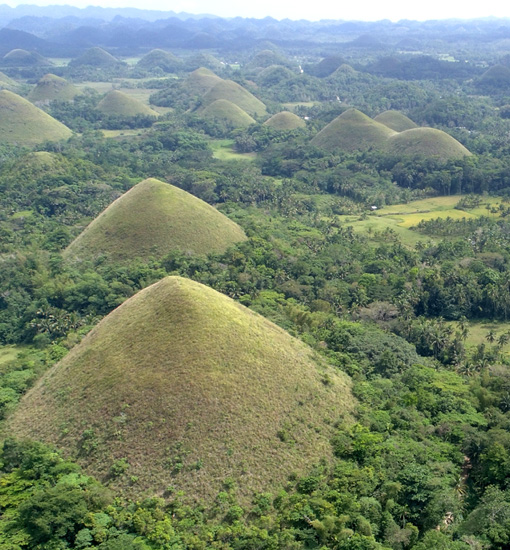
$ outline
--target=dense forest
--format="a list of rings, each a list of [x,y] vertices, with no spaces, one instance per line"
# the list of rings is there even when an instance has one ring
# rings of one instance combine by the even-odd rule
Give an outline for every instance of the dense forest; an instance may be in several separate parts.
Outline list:
[[[504,550],[510,548],[510,69],[508,20],[378,23],[224,19],[132,10],[16,9],[0,8],[0,440],[0,547],[9,550],[39,549],[160,550],[411,550]],[[171,365],[180,376],[151,372],[151,364]]]

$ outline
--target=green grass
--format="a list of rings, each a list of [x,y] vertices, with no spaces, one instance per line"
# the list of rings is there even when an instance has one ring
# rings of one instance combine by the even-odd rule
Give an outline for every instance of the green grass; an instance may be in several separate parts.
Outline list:
[[[299,128],[304,128],[306,125],[305,121],[293,113],[287,111],[283,111],[274,115],[266,121],[263,124],[274,128],[278,130],[293,130]]]
[[[284,103],[282,104],[284,108],[290,111],[292,111],[297,108],[302,106],[303,107],[312,107],[320,103],[311,101],[309,102],[296,102]]]
[[[21,346],[9,345],[4,346],[0,346],[0,372],[3,372],[4,366],[13,361],[16,360],[19,355],[23,349]]]
[[[120,138],[125,137],[129,138],[135,136],[139,136],[146,133],[147,129],[127,129],[113,130],[103,129],[101,131],[105,137],[110,138]]]
[[[200,110],[219,99],[227,100],[235,104],[251,116],[264,116],[267,112],[264,104],[247,90],[235,82],[228,80],[220,80],[216,85],[204,94]]]
[[[72,134],[71,130],[41,110],[25,99],[13,93],[6,90],[0,90],[0,143],[4,143],[17,144],[27,146],[31,146],[48,141],[58,141],[69,138]]]
[[[221,160],[246,160],[250,161],[256,159],[256,153],[239,153],[235,152],[233,148],[234,144],[234,140],[228,139],[223,139],[219,140],[213,140],[209,142],[212,149],[214,158]]]
[[[158,117],[158,113],[137,99],[118,90],[112,90],[101,100],[97,106],[98,110],[106,114],[127,117],[133,117],[137,115],[151,116]]]
[[[459,159],[471,154],[465,147],[451,136],[440,130],[432,128],[415,128],[401,132],[390,137],[387,143],[387,149],[391,154],[411,156],[416,155],[428,157],[438,157],[444,159]]]
[[[251,499],[254,492],[267,491],[276,492],[286,481],[290,472],[305,473],[316,462],[331,459],[330,439],[335,430],[334,423],[344,416],[348,419],[354,405],[347,377],[338,370],[327,366],[305,345],[266,319],[204,285],[178,277],[168,277],[134,296],[109,315],[57,365],[49,371],[25,397],[6,428],[17,437],[33,437],[58,446],[79,459],[87,472],[106,480],[113,462],[125,457],[129,465],[126,475],[111,484],[129,496],[162,494],[169,485],[185,492],[187,500],[198,498],[203,502],[212,502],[228,477],[236,481],[241,504]],[[138,476],[137,484],[129,484],[130,476]]]
[[[352,151],[365,150],[371,148],[384,148],[387,141],[395,132],[386,126],[375,121],[366,115],[355,109],[349,109],[336,118],[318,133],[311,141],[312,145],[331,151],[339,150]]]
[[[120,62],[116,58],[106,51],[99,47],[92,47],[86,51],[80,56],[70,61],[69,65],[77,67],[80,66],[90,66],[98,68],[102,68],[111,67],[116,65]]]
[[[237,105],[229,101],[223,99],[219,99],[209,104],[201,111],[201,117],[223,121],[236,128],[245,128],[255,123],[255,120]]]
[[[388,110],[381,113],[374,118],[374,120],[381,123],[385,125],[396,132],[400,132],[417,127],[415,123],[401,112],[392,110]]]
[[[211,252],[223,252],[231,245],[246,238],[242,229],[236,224],[207,203],[180,189],[155,179],[147,179],[138,184],[114,202],[104,211],[74,240],[64,252],[64,257],[78,260],[93,259],[102,256],[113,262],[125,262],[138,258],[161,257],[176,249],[183,251],[204,254]]]

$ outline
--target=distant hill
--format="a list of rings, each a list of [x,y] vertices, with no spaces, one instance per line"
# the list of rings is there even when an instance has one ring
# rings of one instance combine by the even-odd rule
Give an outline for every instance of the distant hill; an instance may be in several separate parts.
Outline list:
[[[262,50],[254,55],[250,61],[246,64],[245,68],[249,70],[250,69],[263,69],[269,67],[273,65],[288,66],[289,64],[288,60],[282,55],[274,51],[270,50]]]
[[[227,100],[237,105],[251,116],[263,116],[266,112],[265,105],[245,88],[233,81],[229,80],[220,80],[215,86],[205,93],[202,99],[202,108],[219,99]]]
[[[372,148],[383,149],[387,140],[395,132],[383,124],[375,121],[363,113],[355,109],[349,109],[336,118],[318,133],[311,141],[312,145],[331,151],[338,150],[353,151],[366,150]]]
[[[182,68],[183,62],[170,52],[159,49],[154,49],[139,60],[136,67],[140,69],[151,70],[160,69],[166,73],[173,73]]]
[[[298,128],[302,128],[306,127],[305,121],[293,113],[287,111],[283,111],[274,115],[266,121],[263,124],[274,128],[278,130],[293,130]]]
[[[354,404],[347,379],[339,370],[328,367],[304,344],[264,318],[208,287],[181,277],[168,277],[135,295],[101,321],[97,327],[59,363],[49,371],[23,399],[8,425],[9,433],[22,438],[29,437],[55,444],[80,462],[88,473],[108,481],[127,496],[161,495],[169,485],[184,493],[184,500],[212,503],[228,478],[235,483],[241,504],[251,500],[255,492],[276,491],[283,486],[290,472],[300,475],[309,472],[314,463],[327,462],[333,457],[330,442],[337,421],[350,415]],[[112,467],[122,459],[127,466],[126,474],[117,478]]]
[[[510,87],[510,68],[502,65],[495,65],[486,70],[475,82],[475,84],[478,88],[492,90],[499,90],[502,92],[507,92]]]
[[[23,49],[14,49],[7,53],[0,61],[0,66],[9,67],[34,67],[51,66],[52,63],[36,52],[30,52]]]
[[[224,99],[219,99],[209,104],[200,112],[200,117],[220,120],[235,128],[241,128],[246,127],[256,122],[251,116],[234,103]]]
[[[393,110],[388,110],[381,113],[373,119],[378,122],[383,124],[393,130],[399,132],[418,127],[414,122],[401,112]]]
[[[117,90],[112,90],[100,101],[97,107],[98,110],[105,114],[126,117],[133,117],[139,115],[158,117],[159,113],[155,111],[141,101],[122,92]]]
[[[313,76],[324,78],[330,75],[334,72],[342,65],[346,63],[344,58],[340,56],[329,56],[324,58],[318,63],[313,65],[309,65],[305,66],[305,72]]]
[[[64,253],[65,257],[78,260],[93,259],[103,256],[112,262],[124,262],[139,258],[147,259],[152,256],[163,256],[173,250],[189,251],[198,254],[206,254],[210,252],[222,252],[234,243],[247,239],[240,227],[210,205],[188,193],[169,184],[150,178],[139,183],[115,201],[94,220],[69,246]]]
[[[71,130],[25,99],[7,90],[0,90],[0,143],[5,143],[18,144],[24,146],[31,146],[48,141],[58,141],[69,138],[72,134]]]
[[[69,67],[81,67],[88,66],[96,68],[105,68],[114,67],[123,64],[108,52],[99,47],[92,47],[77,58],[73,59],[69,62]]]
[[[432,128],[415,128],[395,134],[389,138],[387,145],[387,151],[394,155],[411,156],[436,157],[444,159],[458,159],[472,154],[465,147],[454,138],[446,133],[440,130]]]
[[[69,101],[81,93],[79,89],[69,82],[62,78],[52,74],[47,74],[41,78],[34,89],[32,89],[28,96],[28,99],[33,102],[45,102],[57,100],[62,101]]]

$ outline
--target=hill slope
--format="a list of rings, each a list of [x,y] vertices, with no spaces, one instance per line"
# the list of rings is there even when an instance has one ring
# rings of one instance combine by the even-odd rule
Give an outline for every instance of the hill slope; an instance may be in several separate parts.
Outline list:
[[[200,67],[189,74],[184,81],[183,84],[184,89],[188,92],[190,96],[202,96],[214,87],[218,83],[223,80],[212,71],[204,67]]]
[[[201,112],[201,117],[215,119],[225,122],[235,128],[240,128],[249,126],[251,124],[255,123],[255,120],[237,105],[229,101],[222,99],[218,99],[204,108]]]
[[[302,128],[306,127],[305,121],[293,113],[287,111],[283,111],[274,115],[266,121],[263,124],[274,128],[278,130],[293,130],[298,128]]]
[[[101,48],[99,47],[92,47],[86,51],[80,56],[70,61],[68,66],[73,67],[88,66],[96,68],[105,68],[117,66],[123,64],[109,53]]]
[[[417,128],[418,126],[412,120],[402,113],[398,111],[392,110],[388,110],[381,113],[374,118],[374,120],[384,125],[397,132],[401,132],[410,129]]]
[[[331,122],[317,134],[311,141],[312,145],[322,148],[329,151],[340,150],[352,151],[365,150],[372,148],[383,148],[388,138],[396,132],[381,123],[375,121],[363,113],[355,109],[349,109],[343,113]]]
[[[105,114],[126,117],[133,117],[137,115],[142,115],[158,117],[159,114],[141,101],[117,90],[112,90],[100,101],[97,107],[98,110]]]
[[[264,104],[247,90],[235,82],[230,80],[220,80],[215,86],[205,93],[203,97],[202,108],[207,105],[219,99],[227,100],[237,105],[246,112],[252,116],[263,116],[267,112]]]
[[[124,457],[129,465],[126,475],[113,481],[129,495],[162,493],[169,485],[186,492],[187,496],[211,502],[229,477],[237,482],[241,499],[249,498],[254,491],[274,490],[281,486],[290,472],[306,472],[313,463],[331,456],[329,440],[334,429],[333,423],[353,407],[347,379],[334,369],[319,364],[309,348],[269,321],[208,287],[181,277],[168,277],[135,295],[109,315],[26,395],[7,428],[18,437],[32,437],[57,444],[71,455],[77,456],[88,472],[105,479],[116,461]],[[130,476],[138,476],[135,484],[129,483]]]
[[[31,90],[28,99],[33,102],[54,101],[52,100],[67,101],[72,100],[76,95],[80,94],[80,90],[64,79],[52,74],[47,74],[40,79],[35,88]]]
[[[183,64],[181,60],[171,53],[160,49],[154,49],[139,60],[136,66],[137,68],[149,70],[160,69],[166,73],[171,73],[181,68]]]
[[[231,244],[247,239],[240,227],[208,204],[190,194],[171,185],[152,178],[141,182],[115,201],[94,220],[69,246],[64,253],[67,258],[92,259],[104,255],[111,261],[120,262],[157,255],[161,256],[175,249],[202,254],[225,251]]]
[[[458,159],[471,154],[465,147],[454,138],[441,130],[430,128],[415,128],[391,136],[387,144],[387,151],[392,154],[399,155],[431,157],[439,157],[443,159]]]
[[[0,90],[0,143],[14,143],[25,146],[31,146],[48,141],[57,141],[69,138],[72,134],[71,130],[41,110],[25,99],[7,90]]]

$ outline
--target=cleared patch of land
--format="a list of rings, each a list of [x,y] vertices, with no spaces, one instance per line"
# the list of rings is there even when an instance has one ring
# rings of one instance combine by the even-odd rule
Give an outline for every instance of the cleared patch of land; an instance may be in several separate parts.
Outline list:
[[[250,161],[256,159],[256,153],[237,153],[233,148],[234,144],[234,140],[228,139],[221,139],[219,140],[213,140],[209,142],[212,149],[214,158],[221,160],[246,160]]]

